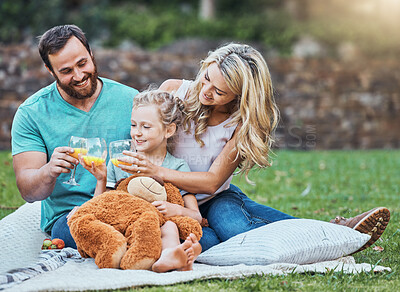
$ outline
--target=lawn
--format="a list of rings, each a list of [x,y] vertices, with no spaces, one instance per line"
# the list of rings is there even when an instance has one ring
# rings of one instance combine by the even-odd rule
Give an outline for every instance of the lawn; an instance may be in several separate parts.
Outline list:
[[[376,150],[372,151],[348,151],[310,152],[276,151],[273,166],[268,169],[251,171],[250,178],[256,185],[247,184],[244,178],[235,177],[234,182],[238,185],[253,199],[261,203],[269,205],[295,216],[323,220],[329,220],[337,215],[352,216],[377,206],[387,206],[391,212],[391,221],[382,237],[375,245],[384,249],[380,252],[370,248],[354,255],[356,262],[363,262],[391,267],[392,273],[364,273],[357,275],[347,275],[340,273],[329,273],[324,275],[300,274],[270,277],[257,276],[234,280],[205,280],[170,286],[136,288],[145,291],[254,291],[279,290],[313,291],[396,291],[400,285],[400,235],[399,216],[400,206],[399,202],[400,192],[400,150]],[[0,152],[0,183],[2,187],[0,195],[0,219],[14,211],[11,207],[17,207],[24,203],[18,193],[12,168],[12,159],[9,152]]]

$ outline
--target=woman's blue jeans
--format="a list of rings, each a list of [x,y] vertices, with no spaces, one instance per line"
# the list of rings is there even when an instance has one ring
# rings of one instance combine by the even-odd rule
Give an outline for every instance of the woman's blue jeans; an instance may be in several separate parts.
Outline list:
[[[66,218],[69,212],[67,212],[56,221],[53,226],[51,232],[51,237],[52,239],[57,238],[59,238],[63,240],[65,244],[65,247],[71,247],[75,249],[77,249],[76,243],[75,242],[70,232],[69,226],[67,224],[67,218]]]
[[[203,251],[238,234],[257,228],[276,221],[291,219],[296,218],[272,208],[255,202],[249,198],[237,187],[231,184],[230,188],[220,193],[210,200],[199,206],[202,216],[208,220],[209,227],[203,227],[203,235],[200,241]]]

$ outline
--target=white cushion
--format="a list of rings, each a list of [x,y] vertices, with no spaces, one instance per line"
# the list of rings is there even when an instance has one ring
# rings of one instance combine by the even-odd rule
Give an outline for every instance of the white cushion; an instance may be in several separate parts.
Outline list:
[[[267,225],[238,235],[209,249],[201,254],[197,259],[198,262],[212,265],[234,265],[238,264],[255,265],[265,265],[275,263],[307,264],[336,259],[350,254],[356,251],[370,239],[369,235],[361,233],[350,228],[326,222],[309,219],[290,219],[276,222]]]
[[[17,210],[0,221],[0,274],[12,269],[24,267],[36,262],[40,254],[43,240],[50,235],[40,230],[41,202],[39,201],[31,204],[27,202]]]

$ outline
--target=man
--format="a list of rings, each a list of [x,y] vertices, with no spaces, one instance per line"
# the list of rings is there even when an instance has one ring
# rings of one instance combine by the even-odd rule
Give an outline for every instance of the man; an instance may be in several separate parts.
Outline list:
[[[20,106],[14,117],[12,129],[12,147],[13,163],[18,188],[23,198],[28,202],[41,201],[41,230],[52,234],[52,238],[62,238],[68,246],[77,248],[70,234],[66,217],[73,208],[81,205],[92,197],[96,184],[96,179],[87,171],[78,165],[79,161],[68,154],[73,153],[74,149],[67,146],[71,136],[105,138],[108,146],[110,141],[130,138],[130,117],[133,98],[139,91],[108,79],[98,77],[95,60],[87,40],[81,29],[74,25],[62,25],[51,29],[41,36],[39,43],[39,51],[46,68],[56,81],[32,95]],[[62,183],[68,180],[70,172],[74,165],[77,166],[76,177],[80,187]]]

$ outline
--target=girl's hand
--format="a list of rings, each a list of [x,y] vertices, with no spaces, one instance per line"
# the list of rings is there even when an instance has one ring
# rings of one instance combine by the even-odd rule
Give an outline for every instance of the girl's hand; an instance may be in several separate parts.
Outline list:
[[[123,151],[124,157],[118,159],[119,161],[127,163],[132,164],[131,166],[127,165],[119,164],[118,168],[119,166],[123,170],[131,174],[136,177],[139,176],[157,176],[162,178],[162,176],[160,175],[162,167],[155,165],[148,160],[145,156],[139,153],[128,151]]]
[[[182,207],[179,205],[171,203],[164,201],[156,201],[152,202],[153,207],[154,205],[160,212],[160,213],[167,217],[170,217],[174,216],[181,215],[181,211],[180,213]]]
[[[107,169],[106,164],[105,162],[98,166],[95,166],[95,164],[92,160],[92,165],[90,166],[87,165],[83,159],[83,156],[80,154],[78,155],[80,164],[87,170],[92,174],[93,174],[97,181],[102,181],[107,179]]]

